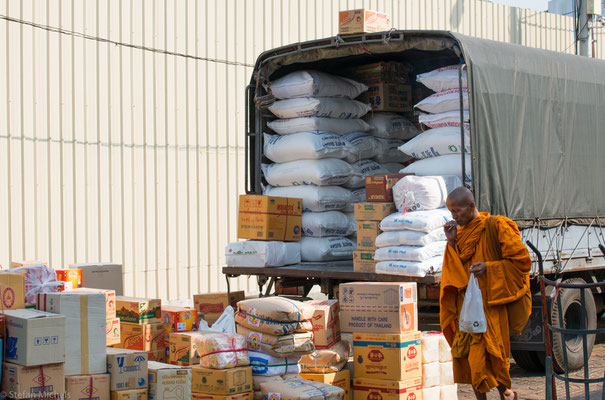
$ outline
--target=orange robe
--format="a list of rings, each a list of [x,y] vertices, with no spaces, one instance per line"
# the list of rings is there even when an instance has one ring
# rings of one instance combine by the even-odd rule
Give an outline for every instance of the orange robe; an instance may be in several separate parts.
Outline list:
[[[522,242],[519,231],[515,223],[506,217],[496,216],[497,240],[500,244],[501,260],[495,261],[489,246],[494,246],[494,239],[490,242],[485,231],[486,221],[490,214],[482,213],[467,225],[458,228],[455,246],[447,245],[443,263],[440,298],[440,320],[442,331],[452,347],[454,378],[456,383],[469,383],[478,391],[484,393],[500,384],[510,388],[511,384],[509,369],[510,343],[507,304],[529,295],[529,274],[531,267],[531,260],[528,252]],[[488,330],[483,334],[468,334],[458,330],[458,320],[470,274],[470,266],[477,262],[485,262],[487,266],[486,273],[477,280],[481,289]],[[514,318],[523,318],[526,322],[531,310],[531,302],[529,308],[520,313],[525,315],[511,315],[511,325],[520,325]]]

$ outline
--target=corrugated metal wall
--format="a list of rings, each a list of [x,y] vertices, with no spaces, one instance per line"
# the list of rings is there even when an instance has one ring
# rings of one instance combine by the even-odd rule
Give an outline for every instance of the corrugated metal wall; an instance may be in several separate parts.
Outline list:
[[[256,57],[264,50],[286,44],[335,35],[338,10],[367,7],[392,13],[394,27],[405,29],[447,29],[482,37],[573,53],[573,20],[565,17],[470,0],[347,1],[307,0],[227,0],[223,1],[113,0],[0,0],[0,244],[0,263],[6,267],[10,260],[41,259],[58,269],[74,262],[111,261],[124,263],[126,294],[141,296],[159,296],[166,299],[186,298],[196,293],[226,289],[220,270],[224,245],[235,238],[237,196],[243,189],[243,136],[244,89]],[[599,59],[605,57],[603,28],[597,31]],[[255,280],[238,279],[239,288],[255,290]]]

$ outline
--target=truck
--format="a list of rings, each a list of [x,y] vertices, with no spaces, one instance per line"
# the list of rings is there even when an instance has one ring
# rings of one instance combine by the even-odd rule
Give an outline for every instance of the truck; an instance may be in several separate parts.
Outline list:
[[[274,118],[265,108],[272,100],[267,88],[271,81],[297,70],[310,69],[336,74],[345,67],[383,61],[401,61],[413,66],[413,75],[452,65],[458,65],[460,77],[465,70],[468,79],[471,152],[469,165],[465,165],[465,157],[460,153],[463,173],[470,170],[476,204],[479,210],[511,218],[519,227],[524,241],[531,241],[544,256],[544,275],[550,279],[576,283],[605,281],[605,258],[597,246],[604,243],[605,186],[599,177],[605,166],[605,61],[471,37],[448,31],[391,30],[386,32],[340,36],[289,45],[264,52],[257,59],[246,93],[245,162],[246,190],[247,194],[263,194],[264,183],[261,164],[266,161],[263,154],[263,134],[267,129],[267,122]],[[439,273],[420,278],[353,272],[351,260],[327,263],[308,263],[278,268],[253,268],[223,267],[226,278],[243,275],[257,276],[260,292],[269,295],[275,287],[304,287],[303,296],[313,285],[320,284],[322,291],[332,297],[339,283],[353,281],[416,281],[418,285],[420,317],[425,329],[438,328],[439,296]],[[533,260],[531,286],[533,297],[532,314],[523,332],[511,337],[512,354],[518,365],[528,370],[544,371],[544,328],[535,254]],[[581,336],[568,340],[566,350],[554,334],[554,365],[557,371],[563,371],[563,351],[567,352],[570,370],[579,369],[583,364]],[[569,328],[579,328],[581,312],[579,291],[561,289],[555,294],[561,296],[564,325]],[[589,329],[595,329],[598,321],[605,311],[605,294],[599,289],[588,291],[585,310]],[[556,306],[550,299],[548,306],[552,323],[559,321]],[[589,355],[594,343],[594,335],[588,342]]]

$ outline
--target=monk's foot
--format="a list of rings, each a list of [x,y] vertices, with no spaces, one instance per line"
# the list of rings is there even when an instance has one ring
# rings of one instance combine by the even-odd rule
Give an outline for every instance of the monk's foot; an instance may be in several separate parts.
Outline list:
[[[510,389],[505,389],[507,390],[500,394],[502,394],[502,398],[505,400],[518,400],[515,392],[514,392]]]

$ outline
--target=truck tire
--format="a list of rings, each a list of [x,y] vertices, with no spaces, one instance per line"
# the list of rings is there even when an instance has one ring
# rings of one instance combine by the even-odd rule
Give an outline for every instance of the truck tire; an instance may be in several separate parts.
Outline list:
[[[580,289],[573,289],[561,288],[559,292],[563,317],[563,321],[560,321],[558,307],[558,303],[555,299],[552,305],[551,314],[552,326],[556,327],[560,327],[564,326],[571,329],[580,329],[582,316],[581,295]],[[572,336],[568,335],[566,343],[568,366],[569,373],[583,368],[584,362],[582,336],[578,335]],[[554,368],[557,373],[563,373],[565,365],[564,360],[563,338],[561,333],[553,333],[552,337],[553,363]],[[597,325],[596,307],[594,298],[589,288],[585,290],[585,306],[587,329],[596,329]],[[587,338],[587,345],[588,357],[590,357],[595,341],[595,335],[589,335]],[[586,282],[580,278],[573,278],[562,281],[565,283],[585,284]]]
[[[529,372],[545,372],[545,368],[544,364],[539,355],[537,351],[512,351],[512,355],[514,359],[518,366]]]

